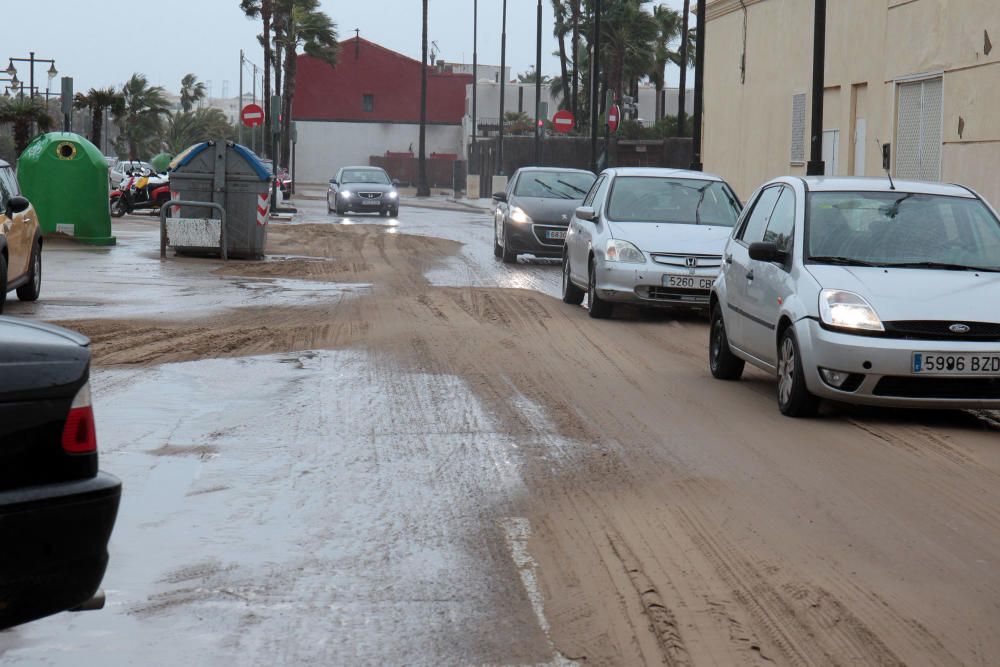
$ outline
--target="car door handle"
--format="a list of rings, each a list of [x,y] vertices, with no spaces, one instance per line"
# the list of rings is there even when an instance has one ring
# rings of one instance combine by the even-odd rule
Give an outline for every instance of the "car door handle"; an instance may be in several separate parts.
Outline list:
[[[728,254],[725,256],[725,260],[726,264],[730,264],[730,266],[733,262],[732,254]]]
[[[751,269],[746,275],[746,279],[749,281],[753,281],[754,279],[754,273]]]

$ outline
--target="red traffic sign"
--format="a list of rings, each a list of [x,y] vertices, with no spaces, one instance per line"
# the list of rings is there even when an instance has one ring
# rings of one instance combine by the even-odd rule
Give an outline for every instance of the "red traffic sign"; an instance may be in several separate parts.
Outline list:
[[[607,124],[611,133],[617,132],[621,117],[621,112],[620,108],[617,104],[613,104],[610,109],[607,118]]]
[[[241,111],[241,120],[244,125],[250,127],[257,127],[263,125],[264,119],[264,112],[261,106],[256,104],[247,104]]]
[[[553,129],[558,132],[563,133],[569,133],[575,128],[575,118],[571,111],[563,109],[557,112],[553,117]]]

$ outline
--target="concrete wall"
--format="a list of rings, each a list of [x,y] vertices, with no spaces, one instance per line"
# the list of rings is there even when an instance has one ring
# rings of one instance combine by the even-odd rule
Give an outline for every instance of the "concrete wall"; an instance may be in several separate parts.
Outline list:
[[[359,165],[368,165],[371,156],[381,156],[388,152],[406,152],[412,149],[416,155],[419,145],[419,125],[409,124],[331,122],[311,121],[297,121],[298,133],[296,164],[296,180],[301,183],[326,183],[342,166]],[[451,153],[463,158],[462,127],[457,125],[428,125],[426,135],[426,151],[428,155],[432,153]]]
[[[881,175],[881,152],[876,140],[892,144],[895,159],[898,85],[913,78],[941,76],[944,86],[940,180],[964,183],[981,191],[990,201],[1000,201],[1000,53],[1000,3],[995,0],[840,0],[829,4],[824,104],[824,130],[839,130],[837,175]],[[805,173],[805,165],[791,163],[792,123],[792,95],[806,92],[806,160],[809,155],[813,6],[812,0],[747,0],[746,81],[741,81],[740,62],[744,49],[744,15],[739,0],[710,0],[708,10],[703,158],[707,169],[726,177],[743,198],[763,182],[778,175]],[[986,55],[984,29],[999,46]],[[864,119],[864,142],[860,142],[858,119]]]

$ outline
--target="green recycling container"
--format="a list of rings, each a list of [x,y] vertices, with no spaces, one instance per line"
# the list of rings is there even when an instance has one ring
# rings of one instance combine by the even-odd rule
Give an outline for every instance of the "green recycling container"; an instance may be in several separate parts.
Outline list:
[[[17,173],[22,192],[31,202],[37,212],[43,233],[63,232],[81,242],[93,245],[115,245],[116,239],[111,234],[108,164],[100,150],[84,137],[73,133],[57,132],[39,135],[28,146],[18,160]]]
[[[170,167],[170,164],[174,157],[174,155],[166,152],[158,154],[151,159],[150,163],[157,173],[164,173],[168,171]]]

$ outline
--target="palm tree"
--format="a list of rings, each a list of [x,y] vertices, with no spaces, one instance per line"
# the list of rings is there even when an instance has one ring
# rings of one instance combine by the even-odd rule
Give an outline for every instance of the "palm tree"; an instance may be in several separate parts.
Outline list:
[[[601,69],[608,74],[605,82],[613,92],[616,100],[620,100],[624,94],[626,83],[646,75],[652,70],[653,62],[652,50],[658,31],[658,26],[652,15],[644,10],[644,6],[649,0],[620,0],[602,9],[602,38]]]
[[[230,123],[224,112],[215,108],[201,108],[190,111],[178,111],[168,117],[161,138],[162,145],[169,152],[176,154],[196,143],[209,140],[230,139],[234,137],[234,126]]]
[[[180,101],[183,112],[190,112],[194,106],[206,96],[206,87],[204,83],[199,81],[194,73],[189,73],[182,78],[180,94]]]
[[[565,40],[567,36],[571,31],[571,26],[567,21],[568,9],[563,0],[552,0],[553,9],[555,20],[554,35],[558,41],[561,72],[560,81],[562,85],[562,98],[564,105],[568,103],[570,98],[568,67],[567,60],[568,60]]]
[[[422,0],[423,17],[422,25],[421,94],[418,172],[418,186],[416,196],[421,197],[426,197],[430,195],[430,189],[427,182],[426,161],[426,127],[427,105],[427,70],[428,48],[428,0]]]
[[[517,74],[517,81],[520,83],[536,83],[537,75],[533,67],[531,70]],[[546,75],[542,75],[541,83],[546,84],[551,83],[552,79]]]
[[[271,33],[274,5],[274,0],[240,0],[240,8],[247,18],[255,19],[260,18],[263,25],[261,40],[264,51],[263,105],[265,120],[265,127],[269,126],[272,111],[270,107],[272,50],[271,41]],[[266,156],[270,153],[269,142],[265,141],[262,150],[262,155]]]
[[[0,106],[0,123],[9,123],[13,125],[14,142],[16,155],[20,156],[30,142],[32,135],[32,127],[36,125],[40,132],[45,132],[51,129],[55,125],[55,121],[49,114],[45,106],[39,99],[15,97],[5,101]]]
[[[91,116],[91,142],[97,146],[101,146],[101,142],[104,125],[104,116],[105,110],[110,110],[116,117],[122,112],[124,105],[124,98],[121,92],[113,87],[91,88],[86,94],[78,93],[74,99],[74,106],[78,109],[89,109]]]
[[[146,77],[136,72],[124,85],[122,90],[123,104],[114,117],[122,132],[120,139],[124,145],[130,159],[135,160],[139,159],[141,153],[151,153],[157,149],[158,138],[162,130],[162,117],[168,113],[168,103],[165,90],[159,86],[150,86]]]
[[[680,13],[664,4],[654,7],[653,16],[657,27],[654,62],[650,75],[656,89],[655,115],[654,122],[660,119],[666,114],[662,104],[662,92],[665,86],[666,68],[669,63],[679,63],[681,44],[676,51],[672,51],[670,45],[680,36],[682,29],[682,17]]]
[[[275,37],[277,45],[284,50],[284,81],[282,119],[281,164],[289,165],[290,149],[291,110],[297,83],[298,50],[301,46],[305,54],[319,59],[332,66],[336,65],[339,53],[339,45],[336,25],[328,15],[322,11],[318,0],[278,0],[284,15],[283,28],[280,37]]]

